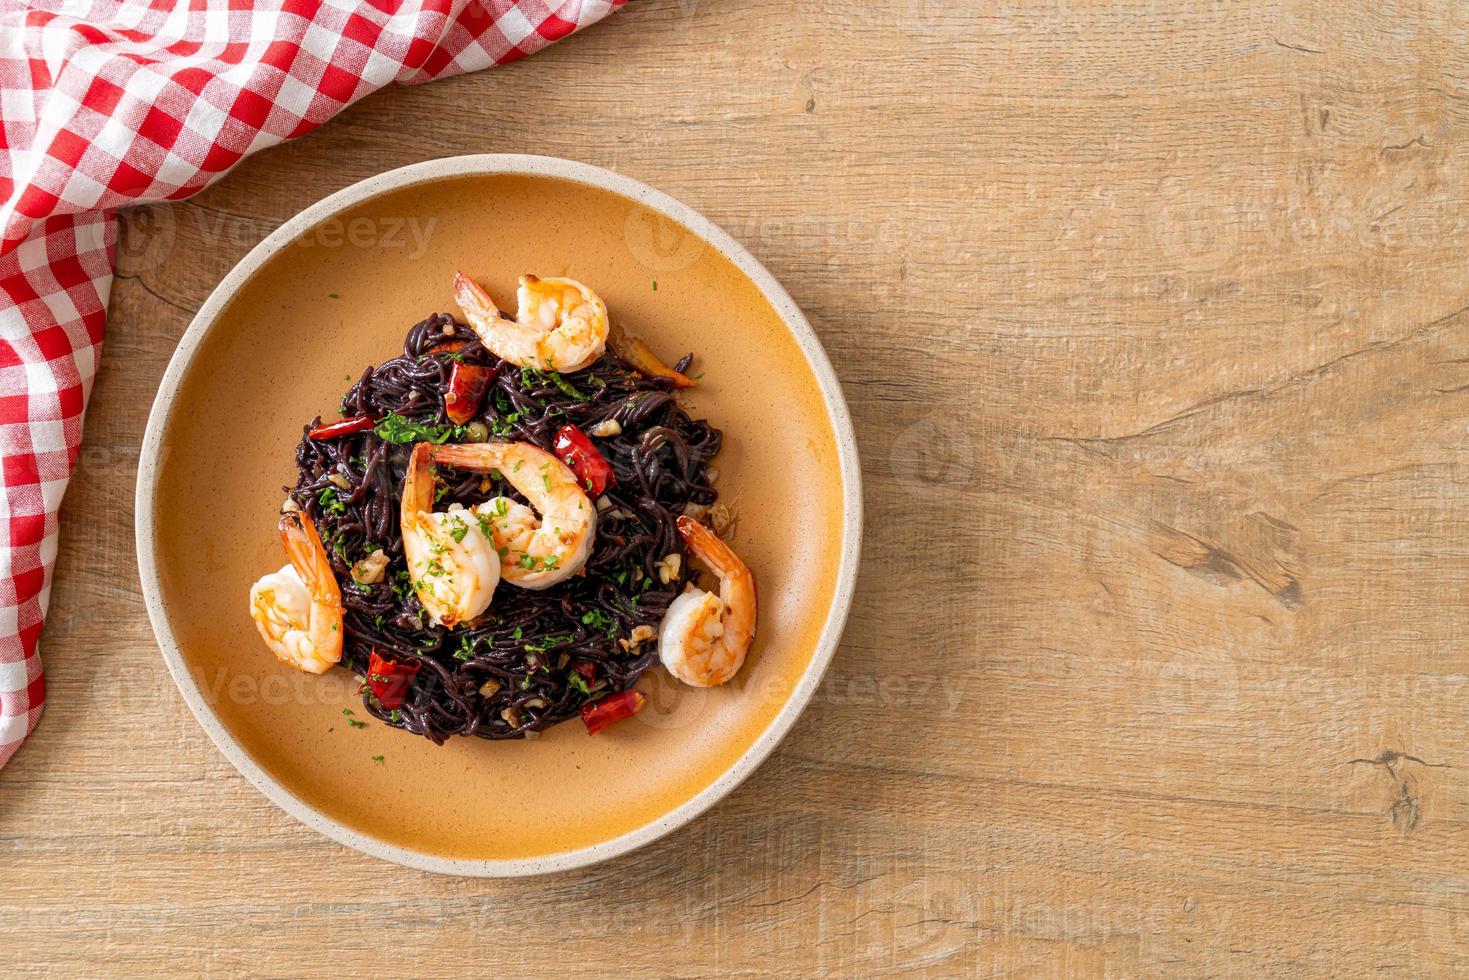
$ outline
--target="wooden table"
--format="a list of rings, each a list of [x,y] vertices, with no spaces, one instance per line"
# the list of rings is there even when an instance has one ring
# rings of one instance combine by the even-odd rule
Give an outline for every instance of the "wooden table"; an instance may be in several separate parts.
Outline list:
[[[541,56],[499,71],[372,97],[301,143],[263,153],[196,200],[131,216],[78,475],[70,490],[44,654],[52,693],[41,729],[0,777],[0,958],[6,972],[271,974],[702,975],[729,973],[1265,976],[1448,973],[1469,970],[1469,615],[1469,6],[1450,0],[1405,5],[1245,0],[1006,4],[647,0]],[[586,871],[532,881],[459,881],[395,869],[301,828],[244,782],[200,732],[164,673],[143,610],[133,559],[131,494],[145,413],[177,338],[214,285],[253,244],[296,210],[366,175],[433,156],[493,150],[560,154],[620,170],[672,192],[728,228],[776,273],[810,315],[847,387],[865,460],[868,517],[863,574],[846,638],[818,700],[764,769],[709,815],[642,852]]]

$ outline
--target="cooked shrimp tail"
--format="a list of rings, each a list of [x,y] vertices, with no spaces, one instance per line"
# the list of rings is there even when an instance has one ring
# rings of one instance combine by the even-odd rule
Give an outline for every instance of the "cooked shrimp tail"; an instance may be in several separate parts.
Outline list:
[[[314,524],[303,511],[291,510],[282,512],[277,528],[290,564],[257,580],[250,592],[250,613],[267,645],[283,663],[313,673],[323,673],[341,660],[343,637],[343,609],[339,585]]]
[[[435,486],[434,475],[431,463],[432,446],[428,443],[417,443],[413,447],[406,473],[400,499],[400,508],[402,512],[420,513],[432,511]]]
[[[500,310],[486,291],[466,275],[456,271],[453,278],[453,294],[455,300],[472,324],[485,323],[498,319],[508,319],[501,316]]]
[[[422,606],[433,620],[448,629],[480,615],[489,607],[500,579],[501,565],[491,539],[478,528],[472,513],[455,504],[445,512],[434,512],[433,444],[417,443],[412,451],[401,495],[401,531],[410,580]]]
[[[690,685],[704,687],[720,685],[736,675],[744,662],[756,629],[756,593],[753,575],[732,549],[705,526],[684,515],[677,518],[677,527],[691,553],[706,564],[721,582],[718,596],[691,585],[670,604],[658,632],[660,660],[674,677]]]
[[[561,277],[541,278],[531,275],[521,276],[517,293],[517,315],[513,321],[504,317],[486,291],[462,273],[456,272],[453,282],[454,297],[486,349],[517,366],[557,372],[577,372],[593,363],[604,354],[610,324],[605,303],[589,288],[574,279]]]
[[[633,367],[646,376],[664,379],[675,388],[686,388],[694,386],[694,380],[664,363],[641,339],[627,334],[618,326],[612,326],[609,332],[609,341],[619,355]]]

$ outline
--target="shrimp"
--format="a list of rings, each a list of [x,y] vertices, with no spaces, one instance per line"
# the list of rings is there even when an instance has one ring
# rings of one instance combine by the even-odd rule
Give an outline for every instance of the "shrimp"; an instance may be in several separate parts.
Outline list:
[[[573,279],[521,276],[517,293],[518,311],[515,321],[504,318],[486,291],[460,272],[453,279],[453,295],[486,349],[517,366],[566,373],[582,370],[603,355],[610,327],[606,305],[592,290]]]
[[[277,527],[290,564],[264,576],[251,586],[250,613],[267,645],[281,662],[317,675],[325,672],[341,660],[343,641],[343,608],[340,590],[320,538],[310,518],[301,511],[283,511]]]
[[[445,512],[433,512],[434,478],[431,466],[433,443],[417,443],[412,451],[401,498],[401,528],[410,579],[421,603],[433,621],[450,629],[483,613],[489,606],[502,575],[499,557],[489,537],[476,528],[474,517],[457,504]]]
[[[573,473],[563,462],[528,442],[443,445],[434,449],[434,461],[479,472],[497,472],[530,502],[530,507],[501,495],[472,507],[476,519],[499,551],[504,579],[515,585],[532,590],[546,589],[580,571],[590,554],[596,531],[596,509]]]
[[[730,680],[743,665],[756,628],[756,593],[753,575],[730,547],[705,526],[684,515],[677,518],[677,527],[691,553],[705,562],[721,581],[720,594],[714,595],[691,585],[669,605],[659,629],[659,654],[664,665],[674,677],[692,686],[713,687]]]
[[[664,363],[640,338],[628,335],[618,325],[609,329],[609,339],[618,354],[638,371],[646,376],[665,379],[675,388],[688,388],[695,384],[694,380]]]

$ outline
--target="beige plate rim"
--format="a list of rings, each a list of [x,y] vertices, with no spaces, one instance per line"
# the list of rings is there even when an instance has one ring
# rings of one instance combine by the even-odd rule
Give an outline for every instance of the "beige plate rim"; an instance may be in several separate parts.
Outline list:
[[[141,451],[136,493],[135,532],[141,582],[148,614],[169,671],[194,716],[226,758],[270,800],[304,824],[345,845],[390,862],[435,873],[479,877],[510,877],[549,873],[582,867],[630,852],[688,823],[728,794],[757,768],[789,731],[819,686],[839,641],[850,608],[858,565],[862,524],[862,497],[856,440],[841,386],[813,329],[790,296],[766,268],[726,232],[683,203],[634,179],[595,166],[554,157],[514,154],[486,154],[441,158],[399,168],[353,184],[302,210],[249,252],[215,289],[183,335],[163,377],[149,417]],[[614,192],[682,224],[731,261],[758,286],[800,347],[821,391],[837,447],[843,499],[842,556],[834,595],[814,654],[786,703],[746,752],[703,790],[663,816],[611,840],[558,854],[526,859],[468,860],[444,858],[385,843],[332,820],[297,797],[253,761],[204,699],[186,664],[163,605],[154,542],[162,440],[181,381],[217,317],[240,287],[268,260],[317,223],[377,195],[416,184],[466,175],[511,175],[558,178]]]

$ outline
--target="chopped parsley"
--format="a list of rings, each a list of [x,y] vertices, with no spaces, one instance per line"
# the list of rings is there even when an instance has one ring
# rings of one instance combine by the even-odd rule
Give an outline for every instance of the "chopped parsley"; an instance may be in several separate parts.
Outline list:
[[[450,531],[450,536],[457,542],[462,542],[469,530],[468,526],[460,517],[456,516],[452,518],[453,526]]]
[[[404,600],[412,590],[411,576],[406,568],[400,568],[395,573],[395,581],[391,583],[391,588],[396,598],[400,601]]]
[[[535,571],[539,564],[539,570],[546,571],[555,569],[559,563],[559,556],[552,555],[541,557],[534,556],[527,553],[522,553],[517,563],[523,569]]]
[[[571,634],[550,635],[537,642],[524,644],[524,648],[527,652],[536,653],[542,653],[556,646],[571,643],[576,638]]]
[[[584,695],[590,695],[591,691],[587,682],[580,672],[574,669],[568,671],[567,678],[569,686],[575,689]]]
[[[346,513],[346,505],[338,499],[335,489],[331,487],[326,487],[319,493],[318,500],[326,514],[337,515]]]
[[[502,436],[511,434],[514,425],[522,418],[524,413],[520,411],[515,411],[491,420],[490,429],[493,434]]]
[[[354,719],[348,719],[348,722],[353,728],[360,729],[367,727],[365,722]]]
[[[476,644],[476,639],[468,635],[466,635],[460,638],[460,644],[458,649],[454,651],[453,656],[460,661],[468,661],[474,654],[474,648]]]
[[[559,373],[554,371],[546,373],[553,385],[565,394],[580,402],[589,402],[592,398],[576,388]]]
[[[466,427],[455,425],[442,425],[423,423],[409,419],[397,413],[390,412],[378,422],[375,431],[378,436],[388,442],[398,444],[405,444],[424,441],[442,445],[451,439],[464,439]]]
[[[380,765],[385,763],[385,755],[376,755],[371,757],[375,763]]]
[[[604,629],[615,625],[615,620],[598,609],[592,609],[585,612],[581,618],[582,623],[597,629]]]

